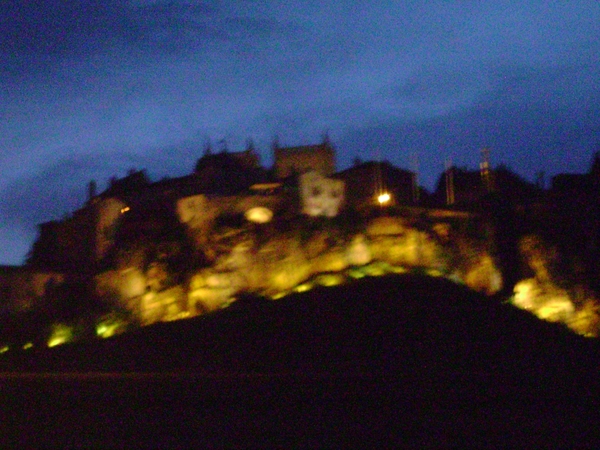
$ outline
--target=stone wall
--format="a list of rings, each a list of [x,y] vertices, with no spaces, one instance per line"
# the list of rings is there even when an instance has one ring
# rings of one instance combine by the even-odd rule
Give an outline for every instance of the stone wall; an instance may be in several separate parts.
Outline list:
[[[96,206],[97,210],[96,238],[95,249],[95,254],[96,260],[101,260],[105,255],[109,248],[113,245],[117,223],[122,214],[127,211],[127,205],[121,201],[115,198],[108,198],[99,201]]]
[[[418,270],[437,276],[445,276],[486,294],[498,292],[502,286],[502,278],[490,254],[481,243],[475,244],[470,237],[461,235],[448,224],[434,224],[428,229],[417,228],[406,218],[379,217],[369,222],[362,232],[346,234],[339,227],[323,219],[323,229],[302,229],[301,225],[290,231],[273,234],[267,239],[259,239],[252,229],[240,230],[227,249],[220,254],[212,265],[189,274],[187,285],[162,290],[151,287],[149,274],[140,268],[132,267],[123,270],[106,272],[97,277],[98,294],[116,296],[145,323],[204,313],[226,306],[242,293],[255,293],[276,298],[314,282],[334,284],[344,279],[354,268],[380,264],[374,272]],[[460,246],[455,244],[456,239],[464,241]]]
[[[211,197],[201,194],[178,199],[176,205],[176,211],[179,221],[185,225],[192,235],[197,246],[200,247],[205,244],[207,239],[214,224],[218,217],[237,214],[242,215],[253,208],[262,207],[269,209],[271,211],[278,209],[282,201],[280,195],[270,195],[250,194],[244,195]]]
[[[335,173],[335,153],[332,146],[325,144],[313,145],[297,147],[283,148],[274,148],[274,163],[275,175],[278,179],[282,179],[294,174],[300,174],[307,171],[314,170],[326,176]]]

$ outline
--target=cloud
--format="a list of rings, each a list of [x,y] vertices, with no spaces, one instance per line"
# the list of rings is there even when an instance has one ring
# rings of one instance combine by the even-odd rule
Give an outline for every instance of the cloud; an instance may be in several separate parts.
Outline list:
[[[152,176],[180,175],[192,169],[198,142],[210,137],[215,142],[225,138],[232,150],[242,149],[246,138],[253,137],[267,164],[270,160],[269,143],[276,133],[283,144],[294,145],[318,141],[327,128],[337,145],[342,168],[358,154],[368,159],[377,153],[406,168],[407,154],[420,152],[422,169],[432,180],[443,166],[443,154],[453,154],[455,161],[477,166],[479,145],[492,145],[494,156],[529,176],[540,167],[550,171],[587,169],[589,151],[598,137],[596,121],[599,97],[597,78],[600,47],[600,3],[578,0],[562,4],[536,1],[455,2],[437,1],[318,2],[314,0],[225,1],[14,0],[0,10],[0,161],[4,170],[0,183],[2,222],[22,225],[56,218],[82,203],[88,179],[105,180],[132,167],[147,168]],[[19,210],[19,197],[32,190],[38,200],[25,199],[27,212]]]
[[[5,223],[28,226],[51,220],[56,220],[83,206],[87,198],[88,182],[95,180],[99,193],[108,188],[111,177],[122,178],[131,170],[147,170],[147,176],[152,180],[156,181],[167,176],[180,176],[192,173],[196,160],[202,156],[205,143],[203,137],[198,135],[197,139],[178,142],[172,145],[161,147],[146,147],[142,153],[136,148],[123,148],[89,154],[79,154],[75,153],[62,157],[52,164],[40,165],[39,169],[6,184],[0,191],[0,215]]]
[[[188,45],[203,37],[212,37],[211,30],[204,19],[214,13],[213,9],[201,2],[189,3],[170,2],[141,5],[132,5],[127,2],[118,0],[43,0],[36,2],[25,0],[15,0],[3,9],[0,18],[4,28],[0,42],[3,53],[18,56],[41,56],[78,57],[101,51],[109,47],[119,45],[154,45],[154,49]]]

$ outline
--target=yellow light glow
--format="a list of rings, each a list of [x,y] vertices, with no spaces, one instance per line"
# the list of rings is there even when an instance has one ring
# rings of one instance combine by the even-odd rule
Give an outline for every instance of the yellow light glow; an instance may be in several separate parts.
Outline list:
[[[25,344],[24,344],[22,348],[25,350],[29,349],[33,347],[33,343],[29,342]]]
[[[69,342],[73,340],[73,331],[71,327],[67,325],[63,324],[55,324],[52,328],[52,332],[47,344],[48,347],[54,347]]]
[[[0,348],[0,354],[5,353],[10,349],[8,345],[6,345]]]
[[[253,207],[245,212],[245,218],[249,221],[255,223],[261,224],[270,222],[273,216],[273,212],[269,209],[264,207]]]
[[[382,276],[388,273],[387,266],[382,264],[373,263],[362,267],[362,270],[365,275],[377,277],[378,276]]]
[[[126,206],[126,207],[121,208],[120,212],[122,213],[120,214],[126,213],[124,212],[130,211],[130,207]]]
[[[191,315],[189,311],[183,311],[171,316],[170,316],[163,320],[168,321],[174,321],[190,317],[190,315]]]
[[[322,286],[326,286],[326,287],[338,285],[343,283],[344,282],[344,278],[342,275],[338,274],[323,274],[318,277],[316,281]]]
[[[53,347],[64,344],[66,342],[64,338],[60,337],[56,337],[58,338],[54,338],[48,341],[48,347]]]
[[[312,283],[303,283],[295,287],[294,291],[298,293],[300,293],[305,292],[310,290],[314,287]]]
[[[272,295],[271,298],[273,300],[277,300],[282,298],[290,294],[289,293],[284,291],[283,291]]]
[[[432,277],[440,277],[444,274],[442,272],[436,269],[427,269],[426,272],[426,274]]]
[[[377,197],[377,200],[381,206],[387,203],[391,200],[391,196],[389,193],[385,192],[384,192]]]
[[[110,318],[97,324],[96,329],[96,336],[103,338],[108,338],[113,336],[121,332],[125,329],[125,323],[119,319]]]
[[[365,273],[359,270],[353,269],[352,269],[347,272],[347,273],[351,278],[358,279],[363,278],[366,276]]]
[[[391,266],[389,270],[393,273],[398,274],[402,274],[407,272],[407,270],[405,267],[399,266]]]

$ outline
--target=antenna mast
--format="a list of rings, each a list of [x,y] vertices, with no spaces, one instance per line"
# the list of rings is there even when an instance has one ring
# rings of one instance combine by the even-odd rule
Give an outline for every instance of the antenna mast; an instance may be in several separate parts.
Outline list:
[[[484,148],[481,150],[482,160],[480,166],[480,172],[482,184],[486,192],[491,192],[493,189],[492,176],[490,166],[490,148]]]
[[[413,175],[412,179],[413,183],[412,190],[412,199],[414,204],[418,205],[420,200],[419,179],[419,159],[417,153],[413,153],[411,157],[411,163],[413,171]]]
[[[446,199],[446,205],[453,205],[455,202],[454,179],[454,171],[451,158],[447,158],[445,162]]]

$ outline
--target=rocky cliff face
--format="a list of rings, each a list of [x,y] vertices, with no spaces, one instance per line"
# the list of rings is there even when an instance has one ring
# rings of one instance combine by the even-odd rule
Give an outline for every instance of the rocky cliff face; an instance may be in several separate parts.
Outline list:
[[[309,289],[313,286],[339,284],[356,277],[411,270],[424,271],[434,276],[445,276],[486,294],[494,294],[502,288],[502,277],[491,254],[491,243],[468,232],[463,223],[439,222],[419,223],[415,220],[397,217],[379,217],[361,224],[344,224],[326,219],[301,218],[284,232],[252,226],[213,232],[207,241],[213,243],[211,264],[185,274],[186,282],[173,286],[162,284],[159,280],[173,278],[156,264],[149,264],[145,268],[133,258],[130,266],[104,272],[97,277],[97,294],[116,298],[146,323],[192,316],[224,307],[236,299],[240,294],[251,293],[277,298],[294,291]]]

